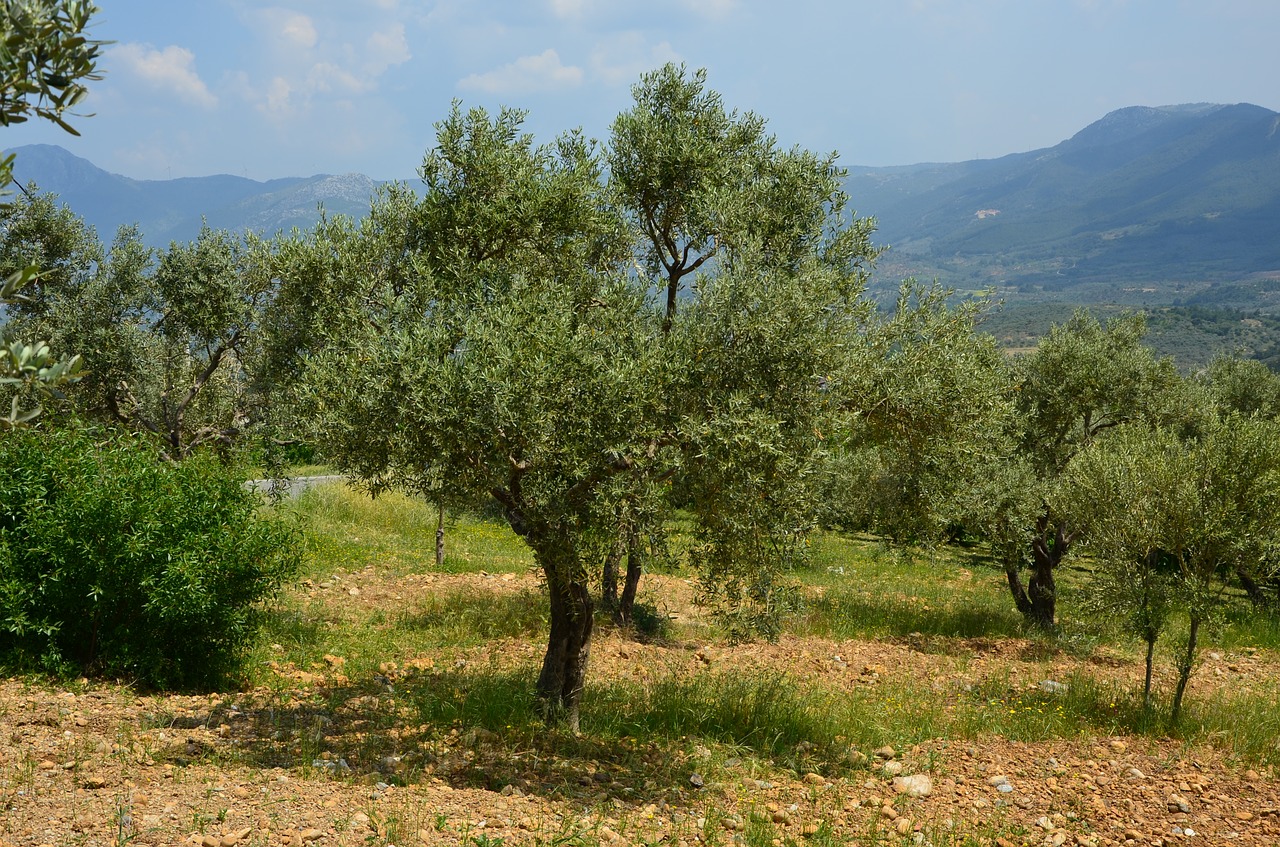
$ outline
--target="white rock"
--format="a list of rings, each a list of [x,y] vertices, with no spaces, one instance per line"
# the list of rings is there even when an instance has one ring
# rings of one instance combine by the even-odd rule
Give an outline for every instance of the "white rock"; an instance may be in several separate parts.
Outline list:
[[[898,793],[913,797],[925,797],[931,793],[933,785],[930,776],[923,774],[910,775],[895,777],[892,782],[894,790]]]

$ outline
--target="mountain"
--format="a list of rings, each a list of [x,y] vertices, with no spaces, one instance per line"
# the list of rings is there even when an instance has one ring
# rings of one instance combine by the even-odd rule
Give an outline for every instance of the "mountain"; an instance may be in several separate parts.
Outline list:
[[[992,159],[957,163],[850,169],[846,185],[857,213],[878,218],[877,242],[891,246],[878,265],[874,286],[892,291],[903,277],[933,278],[962,291],[992,287],[1009,303],[1067,302],[1228,307],[1280,313],[1280,114],[1254,105],[1189,104],[1154,108],[1137,106],[1114,111],[1053,147]],[[17,147],[16,177],[57,193],[109,242],[119,224],[138,223],[148,244],[194,239],[204,219],[214,227],[270,233],[314,223],[321,203],[328,212],[362,216],[378,183],[362,175],[295,177],[260,182],[228,175],[158,181],[135,180],[108,173],[54,145]]]
[[[877,217],[879,242],[891,244],[881,274],[932,276],[962,290],[992,286],[1003,292],[1048,298],[1174,302],[1280,308],[1280,114],[1254,105],[1192,104],[1154,108],[1132,107],[1112,112],[1054,147],[987,160],[890,168],[853,168],[847,186],[857,212]]]
[[[163,247],[173,240],[186,241],[196,238],[204,220],[212,227],[237,231],[247,229],[269,234],[316,222],[320,204],[327,212],[362,217],[379,183],[361,174],[282,178],[263,182],[227,175],[161,180],[137,180],[105,171],[55,145],[30,145],[15,148],[15,178],[24,185],[34,181],[40,190],[56,193],[67,205],[97,229],[100,237],[109,244],[118,226],[137,223],[147,244]]]

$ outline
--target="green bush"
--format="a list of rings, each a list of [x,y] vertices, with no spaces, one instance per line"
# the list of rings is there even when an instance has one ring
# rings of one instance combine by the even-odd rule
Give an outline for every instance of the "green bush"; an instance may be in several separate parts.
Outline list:
[[[178,465],[165,463],[145,441],[125,435],[69,429],[57,431],[17,431],[0,435],[0,660],[13,666],[109,675],[151,686],[188,688],[216,685],[234,670],[257,625],[262,604],[296,568],[298,556],[294,530],[260,512],[256,496],[244,490],[241,479],[211,456],[196,456]]]

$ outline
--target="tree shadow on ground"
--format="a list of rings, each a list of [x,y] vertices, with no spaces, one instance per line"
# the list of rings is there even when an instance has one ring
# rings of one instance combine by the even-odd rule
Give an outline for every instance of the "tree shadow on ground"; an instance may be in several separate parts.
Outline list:
[[[607,709],[617,693],[588,697],[581,734],[544,727],[539,720],[531,670],[474,672],[432,669],[392,678],[381,675],[300,689],[261,690],[234,697],[195,716],[152,715],[151,726],[211,730],[175,744],[161,758],[177,766],[211,760],[267,770],[277,768],[367,784],[410,785],[438,780],[453,787],[536,795],[593,805],[618,800],[632,805],[663,801],[674,806],[697,803],[705,758],[695,760],[689,739],[663,734],[618,733],[616,727],[598,730],[591,708]],[[753,752],[727,746],[749,772]]]

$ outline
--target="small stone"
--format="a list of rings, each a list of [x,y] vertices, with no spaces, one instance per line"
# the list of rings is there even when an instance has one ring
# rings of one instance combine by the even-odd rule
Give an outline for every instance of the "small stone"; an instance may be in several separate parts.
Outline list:
[[[825,784],[826,780],[820,775],[816,773],[810,772],[803,777],[803,781],[807,784],[819,786]]]
[[[301,831],[299,834],[300,839],[304,842],[309,843],[319,840],[324,837],[325,833],[323,831],[312,828]]]
[[[100,776],[94,775],[83,777],[81,784],[85,789],[92,790],[98,790],[106,787],[108,783],[106,779]]]
[[[903,817],[896,820],[894,826],[899,835],[905,835],[911,831],[913,827],[913,823],[911,819]]]
[[[882,769],[883,773],[887,776],[893,777],[901,773],[904,768],[903,762],[897,761],[887,761],[883,764]]]
[[[1004,775],[993,775],[987,779],[988,784],[994,787],[996,787],[1002,784],[1008,784],[1008,778]]]
[[[811,837],[817,834],[820,830],[821,826],[815,823],[812,823],[805,826],[802,833],[807,837]]]
[[[690,775],[689,781],[692,786],[696,788],[700,788],[704,787],[705,783],[704,777],[700,774],[695,772]]]
[[[898,793],[913,797],[926,797],[932,792],[933,786],[930,777],[924,774],[907,775],[893,778],[893,788]]]
[[[886,760],[891,760],[896,757],[896,753],[893,747],[889,745],[885,745],[875,751],[874,755],[878,758]]]
[[[1078,847],[1097,847],[1097,840],[1082,834],[1077,834],[1076,841]]]
[[[351,587],[347,592],[349,596],[359,596],[361,593],[360,589],[355,587]]]
[[[1113,739],[1108,744],[1111,750],[1117,753],[1123,753],[1127,751],[1127,744],[1123,741],[1117,739]]]
[[[1001,793],[1013,793],[1013,786],[1006,782],[1007,783],[1001,783],[996,786],[997,790]]]
[[[1254,819],[1254,815],[1250,812],[1242,810],[1235,813],[1235,817],[1239,820],[1244,821],[1250,821]]]
[[[1124,834],[1125,840],[1131,840],[1136,842],[1140,842],[1144,840],[1144,835],[1136,829],[1130,828],[1125,830]]]
[[[1171,794],[1167,801],[1167,807],[1169,811],[1173,812],[1190,813],[1191,809],[1190,805],[1184,798],[1177,794]]]
[[[210,835],[203,835],[198,843],[203,847],[220,847],[220,839]]]
[[[859,750],[851,748],[846,756],[846,762],[853,767],[862,767],[866,765],[868,761],[868,757]]]
[[[223,836],[220,842],[220,847],[234,847],[249,836],[252,832],[252,828],[245,828],[236,832],[227,834]]]
[[[1052,835],[1047,839],[1047,843],[1052,847],[1060,847],[1067,841],[1067,833],[1061,830],[1059,830],[1052,833]]]
[[[1143,780],[1147,778],[1144,772],[1135,767],[1131,767],[1127,769],[1126,775],[1129,779],[1136,780]]]

